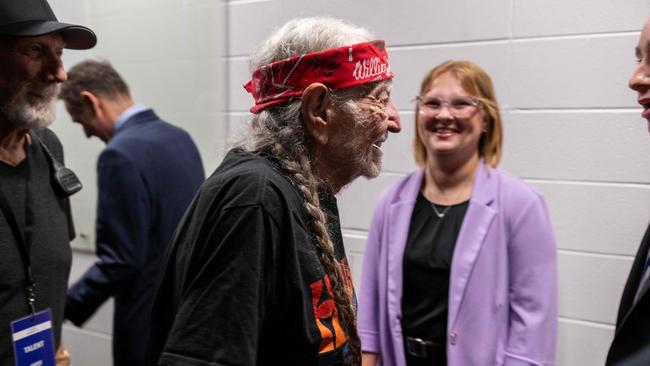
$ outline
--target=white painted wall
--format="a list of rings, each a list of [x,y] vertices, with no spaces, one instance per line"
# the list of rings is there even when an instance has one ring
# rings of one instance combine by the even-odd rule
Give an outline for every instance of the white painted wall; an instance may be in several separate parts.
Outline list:
[[[625,85],[634,65],[634,47],[642,24],[650,14],[647,0],[494,0],[490,2],[465,0],[359,0],[355,1],[255,0],[127,0],[73,2],[50,0],[59,18],[88,24],[98,33],[100,45],[90,52],[67,52],[65,62],[68,66],[89,55],[108,57],[128,80],[137,99],[155,108],[163,117],[188,129],[199,145],[208,173],[221,158],[226,139],[248,119],[251,100],[241,86],[249,79],[248,56],[269,33],[285,21],[298,16],[327,15],[343,18],[368,28],[388,42],[395,79],[394,98],[402,115],[403,132],[392,136],[385,145],[385,169],[381,176],[371,182],[361,178],[342,193],[340,200],[342,220],[353,273],[358,284],[366,234],[375,199],[384,188],[414,168],[410,146],[413,130],[412,100],[423,74],[438,63],[448,59],[469,59],[482,65],[493,78],[505,121],[505,153],[501,167],[524,178],[546,195],[557,234],[559,261],[560,321],[557,365],[602,365],[610,342],[619,299],[634,254],[650,216],[650,140],[633,93]],[[80,238],[75,244],[82,246],[92,243],[95,192],[94,163],[102,143],[85,140],[79,127],[71,125],[62,108],[55,129],[65,144],[68,162],[80,175],[87,187],[73,202]],[[65,341],[79,365],[109,365],[110,333],[110,304],[82,331],[66,326]],[[75,256],[73,278],[86,268],[91,257],[79,251]]]

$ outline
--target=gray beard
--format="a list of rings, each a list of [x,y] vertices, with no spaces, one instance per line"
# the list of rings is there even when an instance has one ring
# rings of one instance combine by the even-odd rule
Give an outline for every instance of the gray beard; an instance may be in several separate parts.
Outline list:
[[[382,155],[378,158],[374,157],[375,152],[371,151],[362,164],[361,176],[363,176],[370,179],[375,178],[380,174],[382,166]]]
[[[18,95],[0,108],[0,115],[3,120],[8,122],[16,128],[21,129],[28,129],[43,128],[48,126],[54,121],[56,114],[54,99],[46,103],[42,103],[38,105],[31,105]]]

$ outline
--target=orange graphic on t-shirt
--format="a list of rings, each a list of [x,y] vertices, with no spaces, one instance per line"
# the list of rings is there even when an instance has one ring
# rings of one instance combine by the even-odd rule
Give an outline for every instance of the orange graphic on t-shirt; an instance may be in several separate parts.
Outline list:
[[[340,347],[345,343],[347,339],[339,321],[338,312],[335,302],[329,276],[325,275],[323,278],[311,284],[310,287],[312,294],[314,312],[316,319],[316,324],[319,330],[321,337],[321,341],[319,349],[319,353],[324,353],[332,351]],[[345,260],[341,264],[341,276],[344,281],[344,287],[352,297],[353,291],[350,271]]]
[[[319,348],[319,353],[323,353],[332,351],[345,343],[346,338],[339,322],[338,313],[332,294],[332,290],[329,278],[326,274],[324,278],[310,285],[312,296],[314,312],[316,318],[316,322],[321,336],[321,342]]]

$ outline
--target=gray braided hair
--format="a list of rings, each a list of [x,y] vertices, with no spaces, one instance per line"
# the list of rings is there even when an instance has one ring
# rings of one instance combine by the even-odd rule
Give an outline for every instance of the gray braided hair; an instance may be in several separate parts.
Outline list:
[[[345,363],[356,366],[361,365],[361,348],[356,326],[356,315],[352,303],[352,294],[347,292],[341,264],[335,259],[334,246],[327,225],[326,214],[320,206],[318,190],[324,183],[313,173],[310,153],[305,143],[305,132],[301,116],[301,101],[297,100],[279,107],[266,109],[253,117],[247,131],[236,145],[250,151],[270,151],[278,160],[283,169],[291,176],[305,199],[305,208],[311,218],[311,227],[319,260],[330,280],[340,323],[346,335],[351,355]],[[366,30],[335,19],[317,17],[298,19],[288,22],[269,38],[252,57],[251,68],[254,70],[265,64],[301,54],[373,40],[371,34]],[[353,99],[368,92],[368,88],[363,86],[345,90],[333,91],[334,102],[354,114],[356,105]]]

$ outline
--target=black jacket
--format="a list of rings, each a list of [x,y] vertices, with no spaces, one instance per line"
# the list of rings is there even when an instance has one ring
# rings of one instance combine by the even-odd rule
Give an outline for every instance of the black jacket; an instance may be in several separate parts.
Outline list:
[[[642,277],[650,244],[650,225],[649,225],[637,253],[629,276],[621,300],[617,319],[615,336],[608,354],[606,365],[650,365],[650,281],[646,281],[639,295],[639,300],[635,304],[634,299]],[[640,357],[646,357],[644,362],[636,359]],[[641,362],[639,363],[628,363],[630,362]]]

